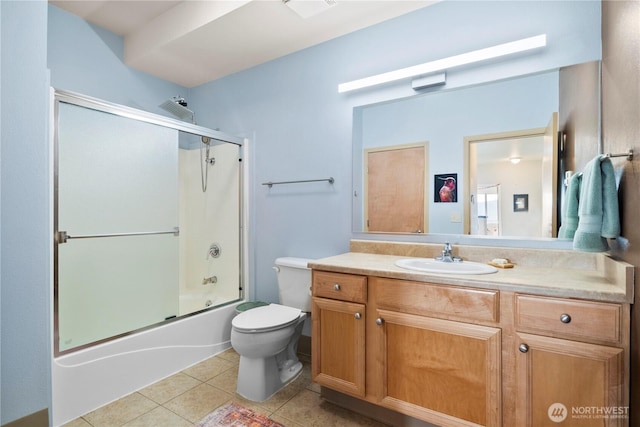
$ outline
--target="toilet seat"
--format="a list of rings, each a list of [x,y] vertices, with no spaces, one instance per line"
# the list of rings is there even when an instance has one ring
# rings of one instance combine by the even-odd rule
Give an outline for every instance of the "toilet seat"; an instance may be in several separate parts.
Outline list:
[[[232,319],[232,326],[235,330],[245,332],[265,332],[286,327],[298,321],[302,313],[301,309],[275,304],[254,308],[241,313]]]

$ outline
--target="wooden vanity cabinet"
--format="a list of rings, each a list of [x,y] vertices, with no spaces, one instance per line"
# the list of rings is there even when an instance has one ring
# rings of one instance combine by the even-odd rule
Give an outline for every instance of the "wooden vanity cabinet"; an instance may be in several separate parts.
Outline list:
[[[478,425],[483,426],[501,426],[501,329],[482,325],[475,322],[491,323],[497,316],[497,292],[442,286],[433,284],[371,277],[369,281],[370,302],[375,310],[375,320],[369,315],[369,323],[374,330],[367,345],[376,354],[375,379],[376,400],[379,405],[442,426]]]
[[[314,381],[328,388],[397,412],[444,427],[463,426],[499,426],[538,427],[562,425],[599,426],[628,426],[629,385],[628,380],[629,352],[629,305],[530,295],[510,292],[313,270],[312,373]],[[594,408],[616,412],[617,417],[584,416]],[[557,422],[562,415],[571,418],[561,425]]]
[[[593,426],[628,426],[628,385],[625,381],[625,342],[622,338],[624,327],[625,305],[522,295],[515,295],[515,322],[518,350],[516,354],[516,422],[519,427],[557,426],[561,421],[568,425]]]
[[[312,301],[312,377],[315,382],[335,390],[361,398],[365,396],[365,336],[367,281],[366,276],[360,276],[318,271],[313,270]]]

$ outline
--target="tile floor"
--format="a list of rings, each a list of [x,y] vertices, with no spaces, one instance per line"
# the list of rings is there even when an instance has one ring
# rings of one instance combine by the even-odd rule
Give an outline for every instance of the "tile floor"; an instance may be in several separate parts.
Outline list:
[[[297,379],[265,402],[257,403],[246,400],[235,393],[239,356],[232,348],[187,369],[109,404],[68,423],[63,427],[180,427],[193,426],[213,410],[231,401],[237,402],[251,409],[264,414],[287,427],[333,426],[338,427],[360,426],[381,427],[386,425],[336,406],[323,400],[320,396],[320,387],[310,380],[310,364],[308,360],[303,360],[304,370]]]

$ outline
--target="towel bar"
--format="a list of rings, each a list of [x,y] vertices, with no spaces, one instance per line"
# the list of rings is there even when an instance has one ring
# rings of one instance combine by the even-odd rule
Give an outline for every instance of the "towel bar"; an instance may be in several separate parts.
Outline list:
[[[270,187],[270,188],[274,185],[286,184],[299,183],[318,182],[325,181],[330,182],[328,183],[333,184],[335,181],[333,177],[329,177],[329,178],[322,179],[302,180],[288,181],[274,182],[270,182],[262,183],[262,185],[265,185]]]
[[[629,161],[633,160],[633,149],[629,149],[627,153],[618,153],[616,154],[606,153],[605,156],[610,157],[626,157]]]
[[[175,236],[179,236],[179,227],[175,227],[172,231],[157,231],[139,232],[117,233],[104,234],[84,235],[70,235],[65,231],[58,231],[55,236],[56,236],[56,242],[60,244],[65,243],[71,239],[83,239],[113,237],[145,236],[155,235],[172,234]]]

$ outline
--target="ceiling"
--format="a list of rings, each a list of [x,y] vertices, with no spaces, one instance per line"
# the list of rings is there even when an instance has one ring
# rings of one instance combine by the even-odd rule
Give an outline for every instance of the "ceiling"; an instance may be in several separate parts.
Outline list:
[[[482,140],[477,142],[477,164],[493,164],[497,162],[504,162],[508,161],[512,158],[518,158],[522,160],[529,160],[540,161],[544,158],[545,152],[544,135],[534,135],[536,136],[507,138],[495,140]]]
[[[123,37],[125,46],[125,63],[133,68],[189,88],[235,73],[340,36],[384,21],[432,4],[437,1],[414,0],[289,0],[285,3],[281,0],[190,0],[184,1],[156,0],[48,0],[52,4]]]

